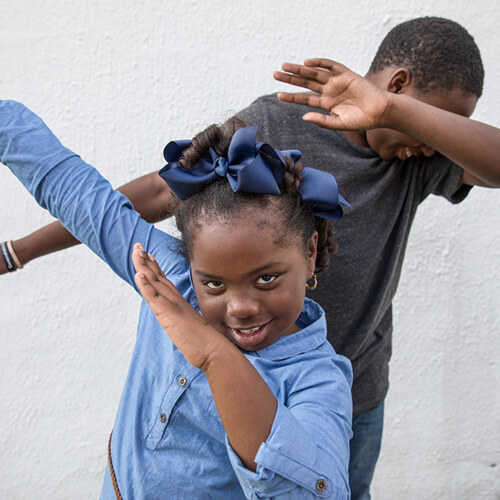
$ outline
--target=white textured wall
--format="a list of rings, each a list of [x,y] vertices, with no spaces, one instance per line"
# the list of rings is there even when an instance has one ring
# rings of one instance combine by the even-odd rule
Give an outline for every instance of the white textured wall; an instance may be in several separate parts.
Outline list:
[[[396,23],[421,15],[440,15],[453,18],[467,27],[481,47],[486,70],[485,93],[473,117],[499,127],[500,17],[498,1],[435,0],[343,1],[133,1],[97,2],[3,0],[0,12],[0,97],[20,100],[42,115],[64,142],[101,170],[116,185],[162,166],[161,148],[168,139],[188,137],[210,122],[222,120],[258,96],[279,89],[270,74],[285,60],[298,61],[315,55],[337,59],[364,73],[383,35]],[[396,304],[394,352],[382,455],[373,488],[375,499],[500,499],[500,402],[498,353],[500,349],[500,193],[476,188],[462,205],[455,208],[438,199],[427,200],[416,220]],[[134,341],[139,299],[85,248],[78,248],[33,262],[22,272],[0,277],[1,388],[0,397],[0,499],[86,499],[98,496],[105,465],[106,446]],[[5,169],[0,169],[0,240],[20,237],[50,220]]]

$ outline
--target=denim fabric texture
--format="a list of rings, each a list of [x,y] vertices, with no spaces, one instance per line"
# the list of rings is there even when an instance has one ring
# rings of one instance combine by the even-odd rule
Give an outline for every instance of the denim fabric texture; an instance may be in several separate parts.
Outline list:
[[[381,446],[384,414],[384,403],[377,408],[361,414],[353,418],[353,436],[350,443],[349,481],[353,500],[371,500],[370,487],[373,477]]]
[[[349,499],[348,468],[352,409],[351,392],[352,373],[350,361],[336,354],[326,339],[326,323],[323,310],[308,298],[297,323],[301,330],[259,351],[243,353],[269,385],[279,404],[269,438],[261,446],[256,457],[257,471],[253,472],[244,467],[228,442],[205,375],[187,362],[159,325],[148,305],[142,302],[135,347],[114,425],[111,449],[114,468],[123,498],[227,499],[279,497],[289,499],[326,498]],[[110,266],[115,273],[135,288],[131,251],[134,243],[141,242],[149,253],[153,253],[165,274],[196,309],[198,303],[190,282],[190,271],[187,263],[178,253],[179,241],[141,219],[124,196],[114,190],[98,172],[61,144],[40,119],[21,104],[4,100],[0,104],[0,160],[9,167],[41,205],[62,221],[65,226]],[[106,472],[101,499],[115,499],[109,473]]]

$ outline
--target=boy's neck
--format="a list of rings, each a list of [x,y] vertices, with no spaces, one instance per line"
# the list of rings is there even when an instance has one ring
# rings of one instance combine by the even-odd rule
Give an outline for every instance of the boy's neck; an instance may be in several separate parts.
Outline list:
[[[342,132],[347,139],[355,143],[364,147],[370,147],[366,139],[366,137],[365,133],[356,131],[342,131]]]

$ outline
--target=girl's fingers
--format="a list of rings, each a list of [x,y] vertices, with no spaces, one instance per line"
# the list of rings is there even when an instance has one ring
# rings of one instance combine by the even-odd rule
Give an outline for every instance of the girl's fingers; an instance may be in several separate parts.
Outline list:
[[[158,287],[158,291],[164,295],[171,294],[177,295],[178,294],[177,290],[171,282],[166,278],[152,255],[145,252],[142,246],[134,246],[132,258],[137,273],[142,274],[145,280],[147,280],[153,286]]]
[[[143,246],[139,244],[135,244],[133,250],[132,255],[132,259],[136,270],[143,269],[147,268],[152,271],[163,276],[163,274],[152,254],[147,254],[145,251]]]
[[[147,265],[139,268],[135,276],[135,281],[141,294],[148,303],[155,314],[159,315],[167,313],[172,313],[174,308],[179,305],[179,301],[184,301],[184,300],[172,283],[165,277],[152,271]]]
[[[169,299],[164,296],[158,286],[158,282],[151,283],[143,274],[137,273],[135,277],[135,281],[141,294],[148,304],[155,315],[159,317],[169,312],[174,304]]]

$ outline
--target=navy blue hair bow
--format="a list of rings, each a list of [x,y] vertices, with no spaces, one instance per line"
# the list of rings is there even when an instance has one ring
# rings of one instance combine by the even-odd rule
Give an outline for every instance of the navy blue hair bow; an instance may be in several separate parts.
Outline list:
[[[177,164],[184,150],[192,144],[190,140],[171,141],[164,149],[164,157],[168,164],[158,173],[178,198],[184,201],[194,195],[207,184],[218,177],[225,177],[234,191],[276,195],[281,195],[279,184],[282,180],[286,169],[285,155],[297,162],[301,155],[299,150],[280,151],[265,143],[256,143],[257,125],[238,129],[233,136],[228,151],[227,158],[219,156],[210,146],[205,156],[200,158],[189,170],[184,170]],[[343,212],[338,201],[349,206],[345,200],[339,195],[337,183],[332,175],[312,168],[305,168],[300,188],[300,195],[310,206],[315,215],[332,220],[340,219]]]

